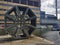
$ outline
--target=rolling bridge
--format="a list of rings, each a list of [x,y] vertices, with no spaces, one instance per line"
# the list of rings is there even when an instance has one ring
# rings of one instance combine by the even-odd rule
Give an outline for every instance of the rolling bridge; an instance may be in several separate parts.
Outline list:
[[[16,0],[13,1],[9,0],[11,1],[7,0],[0,0],[0,29],[3,29],[4,31],[4,16],[6,12],[7,11],[12,8],[12,7],[17,5],[20,6],[25,6],[30,8],[34,13],[37,17],[37,21],[36,19],[38,25],[40,22],[40,1],[38,0],[33,0],[35,1],[31,0],[32,1],[28,0],[25,0],[27,1],[24,0],[25,1],[24,3],[23,0],[21,0],[20,2],[19,0],[15,1]],[[7,24],[8,22],[8,24],[12,24],[12,22],[8,20]],[[11,15],[14,15],[14,13],[11,13]],[[34,1],[34,6],[33,4]],[[29,1],[29,5],[28,3]]]
[[[17,3],[13,1],[7,1],[9,0],[4,1],[6,0],[1,0],[0,3],[0,24],[4,24],[4,14],[5,14],[7,10],[11,9],[12,7],[17,5],[20,6],[25,6],[30,8],[35,14],[38,18],[37,19],[37,23],[40,23],[40,19],[39,21],[40,17],[40,10],[39,1],[38,0],[36,1],[37,0],[33,1],[28,1],[26,4],[23,2],[23,0],[22,0],[20,4],[20,2],[18,3],[17,1]],[[34,1],[34,5],[29,3],[28,5],[27,3],[29,2],[33,3]],[[9,21],[8,24],[13,23]],[[15,13],[10,14],[13,15]],[[36,6],[35,4],[36,2]]]
[[[18,36],[20,36],[19,38],[29,38],[32,32],[35,30],[35,26],[36,26],[36,15],[31,11],[31,9],[27,7],[24,6],[15,6],[9,10],[5,13],[5,18],[4,19],[5,19],[5,27],[4,30],[6,33],[12,35],[13,37],[17,37],[18,38]],[[8,25],[8,20],[12,22],[12,24]],[[11,15],[12,12],[14,12],[14,15]],[[20,34],[22,34],[21,36]],[[22,33],[21,33],[22,32]],[[23,34],[22,33],[23,33]]]

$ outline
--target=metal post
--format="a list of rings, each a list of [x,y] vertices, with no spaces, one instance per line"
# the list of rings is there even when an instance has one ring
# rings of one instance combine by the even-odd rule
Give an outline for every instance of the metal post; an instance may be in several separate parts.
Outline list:
[[[39,0],[40,3],[39,3],[40,15],[41,15],[41,4],[41,0]],[[40,17],[40,23],[41,21],[41,16]]]
[[[57,6],[57,0],[55,0],[55,4],[56,12],[56,16],[58,17]]]

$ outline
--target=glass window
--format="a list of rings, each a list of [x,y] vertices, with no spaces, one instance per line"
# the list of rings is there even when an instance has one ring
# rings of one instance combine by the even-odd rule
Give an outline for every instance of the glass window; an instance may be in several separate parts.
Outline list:
[[[14,3],[19,3],[19,0],[13,0]]]
[[[34,0],[34,6],[40,7],[39,6],[39,2],[35,2]]]
[[[11,2],[11,0],[3,0],[6,1]]]
[[[27,4],[27,0],[21,0],[21,4]]]
[[[28,1],[28,5],[32,5],[33,7],[33,1]]]
[[[21,0],[19,0],[20,5],[21,4]]]

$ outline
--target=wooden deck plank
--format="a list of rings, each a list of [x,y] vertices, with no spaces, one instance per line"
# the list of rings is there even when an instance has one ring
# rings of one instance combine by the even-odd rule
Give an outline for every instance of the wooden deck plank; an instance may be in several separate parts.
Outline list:
[[[11,45],[9,44],[14,45],[54,45],[54,42],[49,41],[40,37],[34,36],[32,36],[32,38],[21,40],[17,40],[9,42],[1,43],[0,44],[1,45],[8,45],[6,44]],[[10,38],[9,37],[8,35],[4,35],[6,36],[0,36],[1,37],[0,40],[2,37],[6,38]],[[11,37],[11,36],[10,35],[10,37]]]

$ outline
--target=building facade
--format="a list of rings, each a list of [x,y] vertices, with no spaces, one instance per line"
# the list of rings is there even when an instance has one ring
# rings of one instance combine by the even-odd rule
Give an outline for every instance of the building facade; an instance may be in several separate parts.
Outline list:
[[[31,8],[31,9],[35,14],[37,17],[37,23],[40,23],[40,0],[0,0],[0,23],[5,23],[3,22],[4,20],[4,15],[6,12],[8,10],[14,6],[17,5],[22,6],[26,6],[30,8]]]
[[[40,11],[40,19],[45,19],[45,11]]]
[[[53,15],[49,14],[45,14],[45,12],[43,10],[40,15],[40,24],[45,25],[54,25],[58,23],[57,17]]]

